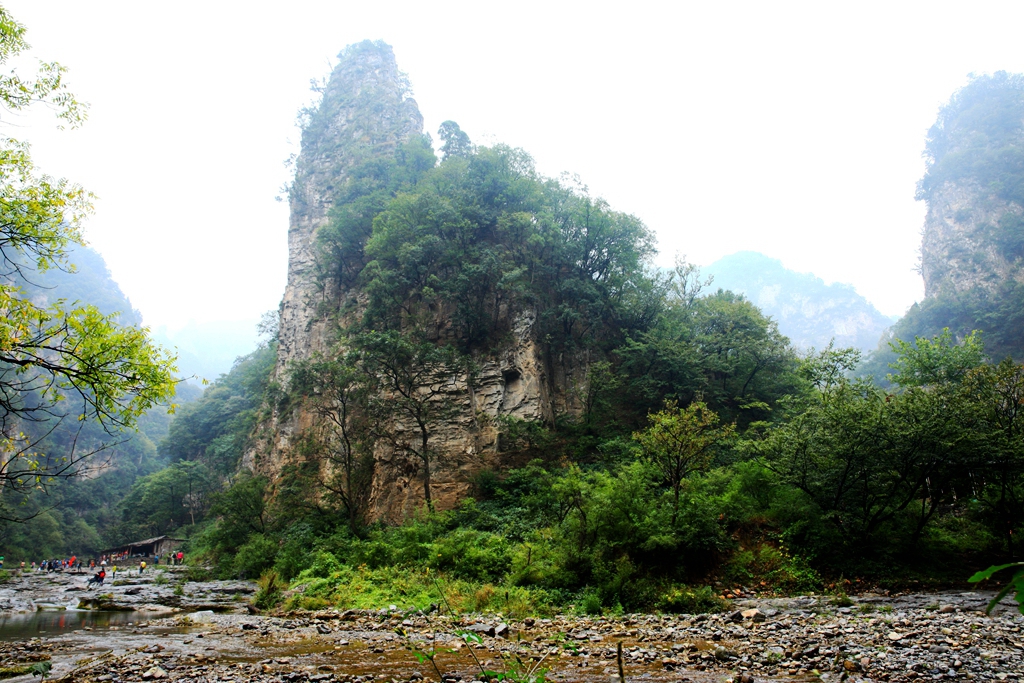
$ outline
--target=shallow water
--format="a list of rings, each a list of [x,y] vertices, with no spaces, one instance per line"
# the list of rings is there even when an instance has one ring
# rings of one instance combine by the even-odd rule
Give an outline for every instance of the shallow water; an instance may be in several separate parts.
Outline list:
[[[0,640],[18,640],[36,637],[47,637],[87,628],[102,631],[113,627],[117,628],[128,627],[161,615],[154,613],[127,611],[48,610],[42,610],[37,612],[8,614],[0,616]]]

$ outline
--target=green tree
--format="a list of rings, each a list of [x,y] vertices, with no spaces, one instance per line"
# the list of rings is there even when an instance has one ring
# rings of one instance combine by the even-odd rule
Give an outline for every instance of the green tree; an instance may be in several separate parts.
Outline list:
[[[366,378],[354,362],[354,358],[330,359],[316,357],[309,361],[297,364],[291,371],[290,386],[321,421],[311,429],[317,455],[323,454],[323,461],[318,459],[315,465],[318,480],[321,486],[337,497],[345,511],[350,530],[354,534],[359,530],[366,507],[373,471],[372,445],[368,428]]]
[[[369,388],[371,420],[378,436],[387,440],[396,451],[405,453],[419,461],[423,476],[424,500],[432,512],[431,480],[432,466],[438,455],[432,441],[435,430],[462,410],[463,399],[456,384],[460,376],[468,376],[468,362],[452,346],[434,344],[409,333],[389,332],[369,332],[360,336],[357,341],[364,376],[373,382]],[[412,430],[413,438],[407,436],[407,430]]]
[[[633,437],[640,445],[646,458],[657,468],[673,491],[673,503],[672,524],[676,524],[680,503],[680,495],[684,482],[691,474],[706,471],[709,467],[715,452],[735,431],[735,424],[719,425],[719,416],[701,401],[695,401],[682,409],[673,401],[666,401],[664,409],[648,416],[650,425],[646,430],[634,433]]]
[[[468,158],[473,151],[473,147],[469,137],[454,120],[446,120],[439,127],[438,134],[443,144],[442,145],[441,151],[445,158],[454,157],[459,157]]]
[[[212,496],[217,488],[216,479],[206,466],[197,462],[180,461],[138,480],[120,504],[125,521],[154,533],[164,533],[188,524],[193,525],[202,520],[212,503]]]
[[[972,429],[974,407],[939,388],[912,386],[895,393],[881,389],[869,381],[851,379],[842,371],[856,361],[857,353],[837,352],[830,348],[807,361],[806,373],[818,389],[787,421],[769,427],[759,438],[749,444],[753,453],[784,482],[807,494],[845,542],[868,543],[885,528],[898,533],[901,519],[911,519],[910,541],[915,543],[952,491],[952,483],[967,470],[977,446],[977,433]],[[908,358],[905,368],[915,364]]]
[[[142,413],[174,395],[173,358],[151,343],[146,329],[120,325],[115,315],[105,315],[89,304],[70,306],[61,301],[47,307],[34,304],[13,281],[53,268],[72,270],[67,253],[73,244],[82,244],[81,221],[91,210],[88,193],[76,185],[36,174],[26,144],[8,137],[0,141],[0,349],[0,490],[23,490],[46,485],[54,480],[79,474],[86,458],[107,447],[103,444],[85,444],[73,439],[71,448],[61,453],[39,453],[39,432],[46,433],[65,420],[98,423],[110,435],[135,428]],[[9,110],[20,110],[39,102],[53,106],[61,120],[77,126],[84,118],[84,107],[67,91],[63,78],[66,69],[55,63],[42,63],[35,79],[24,79],[12,72],[0,78],[0,98]],[[24,40],[25,28],[0,7],[0,65],[29,47]],[[30,428],[33,423],[47,425],[41,429]]]

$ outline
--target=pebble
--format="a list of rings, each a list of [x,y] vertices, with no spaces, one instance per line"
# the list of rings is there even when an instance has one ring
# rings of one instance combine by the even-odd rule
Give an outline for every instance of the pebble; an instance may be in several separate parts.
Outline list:
[[[865,680],[905,683],[938,680],[978,681],[1021,680],[1024,669],[1024,616],[1002,608],[991,618],[981,612],[992,594],[980,592],[884,596],[853,596],[854,606],[835,607],[827,597],[743,598],[726,614],[684,615],[563,616],[516,620],[507,615],[446,616],[398,611],[326,610],[277,616],[252,616],[241,606],[236,614],[212,614],[199,634],[194,623],[188,637],[100,630],[23,642],[0,642],[0,656],[11,662],[30,655],[53,657],[56,671],[79,658],[82,651],[118,648],[114,660],[75,682],[161,680],[177,683],[248,681],[252,683],[401,683],[437,679],[431,667],[416,659],[406,646],[444,653],[441,669],[447,682],[479,680],[479,671],[473,669],[470,650],[489,666],[500,666],[500,651],[524,653],[524,661],[544,660],[550,679],[607,681],[617,674],[617,643],[623,642],[623,664],[628,680],[729,680],[746,683],[793,678],[834,682]],[[456,632],[473,630],[483,642],[464,644]],[[149,623],[156,629],[182,623],[169,618]],[[397,627],[410,635],[406,638],[393,632]]]

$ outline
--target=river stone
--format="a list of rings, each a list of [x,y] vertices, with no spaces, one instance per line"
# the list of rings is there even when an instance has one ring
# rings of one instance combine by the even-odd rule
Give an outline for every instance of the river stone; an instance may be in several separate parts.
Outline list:
[[[477,623],[465,628],[465,630],[479,634],[484,634],[493,637],[495,634],[495,626],[481,623]]]
[[[147,680],[156,679],[162,679],[168,676],[167,672],[159,666],[155,666],[145,672],[142,677]]]

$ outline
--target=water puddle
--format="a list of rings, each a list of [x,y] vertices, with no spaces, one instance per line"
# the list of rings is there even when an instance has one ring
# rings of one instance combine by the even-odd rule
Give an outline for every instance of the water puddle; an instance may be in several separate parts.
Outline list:
[[[0,641],[28,639],[34,637],[50,637],[87,628],[100,631],[104,630],[125,628],[155,618],[166,616],[162,614],[130,611],[49,610],[44,609],[36,612],[8,614],[0,616]]]

